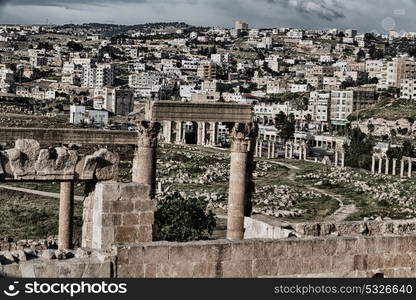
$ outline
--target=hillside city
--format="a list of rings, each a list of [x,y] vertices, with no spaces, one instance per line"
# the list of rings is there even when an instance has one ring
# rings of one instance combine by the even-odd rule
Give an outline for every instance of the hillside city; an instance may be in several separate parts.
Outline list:
[[[253,201],[253,212],[264,219],[286,222],[410,219],[416,216],[416,187],[412,174],[415,161],[416,105],[416,33],[391,31],[387,34],[360,33],[355,30],[309,30],[290,28],[253,28],[243,21],[236,21],[232,28],[190,26],[184,23],[153,23],[138,25],[89,24],[75,25],[4,25],[0,27],[0,126],[11,128],[76,128],[101,131],[135,131],[135,123],[143,117],[146,104],[162,101],[189,103],[229,103],[250,105],[259,128],[256,146],[256,168],[253,174],[256,185]],[[158,151],[157,189],[158,197],[170,197],[178,191],[184,199],[202,198],[218,215],[214,237],[224,235],[223,217],[227,208],[229,164],[228,155],[224,150],[230,147],[230,126],[226,123],[206,123],[203,136],[196,133],[203,125],[195,122],[176,123],[164,122],[160,141],[162,146]],[[56,225],[51,217],[56,215],[56,201],[41,193],[43,201],[28,207],[22,202],[37,191],[57,192],[59,187],[38,183],[14,183],[5,190],[3,201],[8,210],[3,214],[9,221],[0,234],[23,238],[30,232],[35,239],[56,233]],[[120,146],[117,150],[121,157],[120,180],[129,182],[131,175],[131,153]],[[34,231],[30,222],[20,229],[22,217],[42,225]],[[76,223],[80,230],[82,203],[75,208]],[[77,185],[75,192],[81,197],[83,185]]]

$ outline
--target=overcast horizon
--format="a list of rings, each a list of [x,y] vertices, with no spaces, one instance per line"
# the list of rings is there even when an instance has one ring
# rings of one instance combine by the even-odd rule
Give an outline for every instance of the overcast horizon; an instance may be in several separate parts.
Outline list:
[[[74,23],[78,24],[95,22],[131,25],[152,22],[185,22],[191,25],[202,26],[217,26],[232,27],[236,19],[249,23],[251,27],[290,27],[310,29],[350,28],[365,32],[374,31],[384,33],[389,30],[406,31],[416,31],[416,25],[412,19],[413,12],[416,12],[416,0],[371,0],[367,1],[357,0],[342,1],[338,0],[222,0],[86,0],[31,0],[0,0],[0,24],[63,24]]]

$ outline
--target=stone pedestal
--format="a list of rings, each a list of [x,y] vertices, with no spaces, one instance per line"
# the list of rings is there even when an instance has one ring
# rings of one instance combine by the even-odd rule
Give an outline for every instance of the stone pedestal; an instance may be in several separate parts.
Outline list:
[[[150,196],[152,199],[155,195],[156,187],[156,153],[158,141],[157,138],[160,131],[160,123],[154,122],[142,122],[137,125],[138,137],[138,147],[135,156],[133,164],[133,182],[140,184],[146,185],[150,186]]]
[[[252,165],[252,156],[255,139],[257,135],[257,125],[250,123],[248,124],[236,124],[233,129],[231,135],[231,158],[230,175],[229,192],[228,209],[227,232],[227,239],[234,240],[239,240],[243,239],[244,233],[244,221],[245,203],[252,200],[247,198],[247,195],[251,195],[250,186],[252,185],[247,181],[251,180]]]
[[[59,249],[72,249],[73,224],[74,204],[74,181],[68,182],[61,182],[60,193],[59,218],[58,241],[58,245]]]

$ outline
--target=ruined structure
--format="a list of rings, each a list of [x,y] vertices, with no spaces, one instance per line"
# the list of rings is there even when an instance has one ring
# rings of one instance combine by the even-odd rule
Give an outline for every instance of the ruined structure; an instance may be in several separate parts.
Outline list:
[[[416,162],[416,158],[407,157],[403,157],[400,161],[400,166],[396,163],[398,162],[396,158],[390,159],[384,154],[373,154],[372,159],[372,164],[371,171],[374,175],[377,171],[378,174],[392,175],[395,176],[397,175],[398,167],[400,168],[400,177],[405,177],[412,178],[412,163]],[[377,170],[375,169],[378,161],[378,165]],[[407,171],[405,166],[407,163]]]
[[[76,151],[69,148],[64,147],[41,149],[40,144],[34,140],[17,140],[14,148],[4,151],[0,151],[0,182],[28,181],[51,181],[60,182],[61,186],[60,199],[59,222],[59,248],[64,249],[68,249],[72,247],[72,237],[74,194],[74,181],[80,181],[94,182],[111,180],[117,178],[118,172],[119,159],[118,155],[104,149],[99,150],[91,155],[83,156]]]

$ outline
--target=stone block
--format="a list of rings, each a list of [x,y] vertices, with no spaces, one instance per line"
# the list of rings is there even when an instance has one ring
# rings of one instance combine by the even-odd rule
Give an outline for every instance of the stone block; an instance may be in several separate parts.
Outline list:
[[[222,262],[223,276],[225,278],[250,278],[253,276],[252,271],[252,261],[250,260],[234,260],[230,261],[226,261]]]
[[[150,246],[145,246],[143,250],[144,254],[144,263],[147,264],[157,264],[168,263],[169,259],[169,246],[165,245],[157,245],[153,246],[149,245]]]
[[[139,216],[139,220],[138,220],[140,225],[153,225],[154,223],[154,215],[153,211],[150,211],[146,212],[140,212]]]
[[[141,226],[137,226],[137,238],[136,242],[151,242],[152,240],[152,226],[143,226],[139,225]]]
[[[134,226],[122,226],[120,227],[116,227],[115,230],[115,243],[132,243],[137,242],[138,232],[137,228]]]
[[[250,260],[254,259],[255,255],[254,250],[254,246],[252,241],[242,240],[244,241],[237,241],[232,243],[231,246],[231,260]]]
[[[194,263],[193,268],[193,277],[196,278],[217,278],[222,277],[222,266],[221,262],[214,263],[212,262],[202,262],[200,263]]]
[[[147,278],[156,278],[157,276],[157,264],[147,264],[145,265],[144,266],[144,277]]]
[[[135,210],[140,212],[155,211],[156,207],[156,204],[154,200],[137,200],[139,201],[134,201],[134,208]]]
[[[330,270],[333,272],[341,272],[345,273],[352,272],[354,269],[354,256],[350,255],[343,255],[339,256],[334,256],[330,258],[326,258],[331,260],[331,266]]]
[[[133,203],[130,201],[115,201],[117,202],[113,202],[112,208],[112,212],[115,213],[129,213],[133,211]]]
[[[368,262],[367,264],[368,255],[355,255],[354,258],[354,270],[360,271],[364,271],[368,269]]]
[[[134,226],[139,224],[139,214],[137,213],[126,213],[121,215],[122,219],[122,225],[125,226]]]
[[[185,244],[180,244],[174,245],[169,247],[169,261],[172,262],[203,262],[204,260],[204,250],[201,246],[189,243]]]
[[[145,277],[144,268],[143,264],[130,264],[128,265],[118,265],[117,268],[117,277],[120,278],[143,278]]]
[[[252,263],[252,267],[253,277],[270,277],[278,275],[278,271],[277,260],[275,259],[254,259]]]
[[[260,256],[256,254],[256,257],[260,258],[261,257],[271,259],[278,259],[288,257],[288,252],[287,243],[284,241],[266,241],[262,244],[263,246],[263,251],[258,254],[263,255],[261,256]]]

